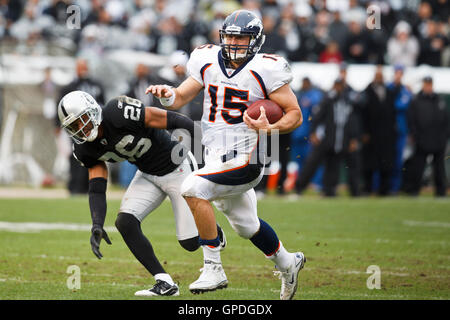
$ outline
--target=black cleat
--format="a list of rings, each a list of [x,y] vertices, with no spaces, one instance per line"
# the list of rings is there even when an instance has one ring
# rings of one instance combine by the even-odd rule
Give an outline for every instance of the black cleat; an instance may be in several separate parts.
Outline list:
[[[134,296],[179,296],[179,289],[177,285],[176,284],[170,285],[170,284],[166,282],[161,280],[157,280],[155,285],[152,288],[144,290],[137,291]]]

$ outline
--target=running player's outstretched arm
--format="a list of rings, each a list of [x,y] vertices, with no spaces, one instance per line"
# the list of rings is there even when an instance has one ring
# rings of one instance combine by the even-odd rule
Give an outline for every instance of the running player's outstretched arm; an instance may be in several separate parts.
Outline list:
[[[101,240],[104,239],[108,244],[112,244],[106,232],[103,228],[106,215],[107,204],[106,203],[106,192],[108,172],[105,162],[101,162],[88,169],[89,175],[89,204],[91,213],[92,223],[91,235],[90,242],[93,253],[100,259],[103,257],[99,249]]]
[[[183,106],[188,103],[196,97],[199,92],[203,89],[203,85],[196,80],[192,77],[189,77],[184,81],[176,88],[172,88],[167,85],[152,85],[147,88],[145,94],[153,94],[156,98],[160,99],[162,105],[170,110],[175,110],[179,109]]]
[[[280,134],[289,133],[301,125],[303,121],[302,113],[295,95],[288,84],[285,84],[270,94],[269,99],[276,103],[283,109],[284,115],[280,120],[273,124],[269,124],[265,112],[264,108],[261,107],[261,116],[255,120],[249,117],[245,110],[243,121],[251,128],[257,130],[267,130],[269,135],[272,130],[278,130]]]

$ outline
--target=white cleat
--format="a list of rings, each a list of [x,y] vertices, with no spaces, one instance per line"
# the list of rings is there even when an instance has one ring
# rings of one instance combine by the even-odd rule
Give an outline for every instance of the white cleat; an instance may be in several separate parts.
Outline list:
[[[189,289],[193,294],[197,294],[209,291],[214,291],[218,289],[226,288],[228,284],[228,281],[222,266],[221,264],[214,263],[208,260],[206,260],[200,276],[196,281],[190,284]]]
[[[179,296],[179,289],[177,285],[176,284],[170,285],[170,284],[166,282],[161,280],[157,280],[155,285],[152,288],[144,290],[137,291],[134,296]]]
[[[279,277],[282,281],[281,289],[280,294],[280,300],[291,300],[295,294],[297,289],[298,283],[298,276],[299,272],[304,266],[306,262],[306,258],[302,252],[295,252],[294,255],[294,260],[292,264],[291,264],[286,272],[281,272],[279,271],[273,272],[279,275]]]

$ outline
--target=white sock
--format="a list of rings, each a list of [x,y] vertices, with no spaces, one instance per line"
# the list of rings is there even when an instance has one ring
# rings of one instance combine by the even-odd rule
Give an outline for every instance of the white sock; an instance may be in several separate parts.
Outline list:
[[[166,282],[173,286],[174,282],[171,277],[168,273],[159,273],[155,275],[154,276],[155,280],[161,280]]]
[[[209,260],[213,262],[214,263],[221,264],[220,247],[221,246],[213,247],[212,247],[205,245],[203,246],[202,246],[204,258],[204,260]]]
[[[287,271],[293,260],[293,254],[288,252],[284,247],[281,241],[278,249],[275,253],[270,256],[265,256],[269,259],[272,260],[280,271],[285,272]]]

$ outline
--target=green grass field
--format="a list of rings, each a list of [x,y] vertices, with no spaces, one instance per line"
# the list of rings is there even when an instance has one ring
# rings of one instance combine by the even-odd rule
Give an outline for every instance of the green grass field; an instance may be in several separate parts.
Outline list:
[[[450,299],[450,199],[436,199],[432,197],[409,198],[399,197],[382,199],[374,198],[351,199],[347,197],[327,199],[312,195],[293,201],[272,197],[259,201],[259,216],[273,225],[288,251],[303,251],[309,260],[299,277],[299,289],[294,299]],[[113,244],[109,246],[103,242],[101,248],[104,258],[100,261],[92,254],[89,242],[90,231],[44,230],[39,232],[7,231],[0,228],[0,299],[135,299],[134,292],[153,284],[153,280],[129,251],[118,232],[108,232]],[[193,253],[184,251],[176,240],[170,203],[166,202],[143,222],[144,233],[149,237],[159,258],[180,287],[180,296],[166,299],[234,300],[275,300],[279,298],[280,280],[273,275],[273,265],[247,240],[243,240],[235,234],[222,214],[216,216],[227,234],[228,247],[222,254],[222,260],[229,282],[228,289],[197,295],[190,294],[188,284],[197,279],[202,263],[201,249]],[[77,197],[68,199],[0,199],[0,222],[23,222],[90,224],[87,197]],[[81,289],[73,290],[67,288],[67,267],[77,265],[81,272]],[[381,271],[381,289],[367,289],[367,267],[377,265]],[[113,227],[120,200],[109,200],[106,226]]]

